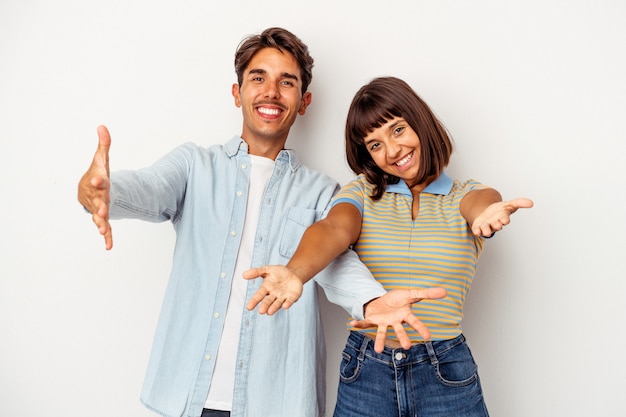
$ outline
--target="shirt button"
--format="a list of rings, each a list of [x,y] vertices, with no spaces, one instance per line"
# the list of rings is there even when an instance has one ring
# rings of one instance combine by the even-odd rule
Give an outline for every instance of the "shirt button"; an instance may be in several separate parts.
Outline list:
[[[237,191],[236,195],[239,197],[243,194],[241,191]]]
[[[220,315],[217,311],[215,314],[214,312],[214,318],[216,318],[216,319],[220,317]]]
[[[208,361],[212,359],[211,355],[210,354],[206,354],[208,355],[205,355],[205,359]]]
[[[237,234],[237,232],[235,231],[231,231],[230,233],[232,237],[235,237]]]
[[[246,165],[245,163],[241,165],[242,170],[243,169],[246,169],[247,167],[247,163]]]
[[[226,273],[224,272],[223,271],[220,275],[220,278],[225,278],[226,277]]]

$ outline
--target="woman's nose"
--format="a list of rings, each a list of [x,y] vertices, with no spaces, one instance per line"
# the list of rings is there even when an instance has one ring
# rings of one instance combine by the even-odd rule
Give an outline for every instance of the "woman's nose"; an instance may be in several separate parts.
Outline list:
[[[399,156],[401,152],[401,145],[396,142],[392,140],[389,140],[386,145],[387,155],[389,159],[393,159]]]

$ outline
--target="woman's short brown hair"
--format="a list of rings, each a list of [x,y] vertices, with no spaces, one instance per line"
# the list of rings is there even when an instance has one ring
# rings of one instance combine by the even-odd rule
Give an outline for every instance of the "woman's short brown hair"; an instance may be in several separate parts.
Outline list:
[[[372,197],[375,201],[381,198],[388,184],[396,184],[400,178],[386,173],[376,165],[364,143],[364,138],[374,130],[396,117],[404,118],[420,139],[420,158],[416,184],[421,184],[431,177],[440,175],[449,162],[453,147],[452,141],[446,129],[427,105],[405,81],[395,77],[379,77],[360,88],[353,99],[348,112],[345,132],[347,161],[351,169],[357,174],[363,173],[368,181],[376,186]]]
[[[312,79],[312,70],[314,61],[309,53],[307,45],[302,42],[297,36],[285,29],[277,27],[265,29],[261,34],[248,36],[239,45],[235,54],[235,70],[237,75],[238,83],[241,86],[243,79],[243,74],[250,61],[257,52],[265,48],[275,48],[282,52],[287,52],[294,56],[300,67],[301,72],[302,86],[301,93],[305,94]]]

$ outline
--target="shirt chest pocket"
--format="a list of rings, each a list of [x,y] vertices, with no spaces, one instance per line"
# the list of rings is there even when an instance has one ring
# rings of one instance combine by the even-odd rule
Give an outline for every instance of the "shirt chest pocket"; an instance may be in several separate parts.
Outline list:
[[[288,212],[283,226],[279,249],[280,255],[288,259],[292,257],[300,241],[303,234],[308,226],[312,225],[319,217],[322,213],[317,210],[297,207],[291,207]]]

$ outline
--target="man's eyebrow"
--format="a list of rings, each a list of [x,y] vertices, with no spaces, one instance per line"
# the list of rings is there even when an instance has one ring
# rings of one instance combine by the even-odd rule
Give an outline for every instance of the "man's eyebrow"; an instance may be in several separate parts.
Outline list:
[[[260,68],[253,68],[247,73],[252,74],[265,74],[266,72],[266,71]]]
[[[298,77],[294,74],[289,73],[285,72],[283,72],[282,75],[285,78],[294,79],[292,80],[298,81]]]
[[[292,79],[296,81],[298,81],[298,77],[294,74],[286,72],[284,72],[280,75],[284,78]],[[249,74],[262,74],[262,75],[267,73],[267,71],[261,68],[254,68],[249,71]]]

